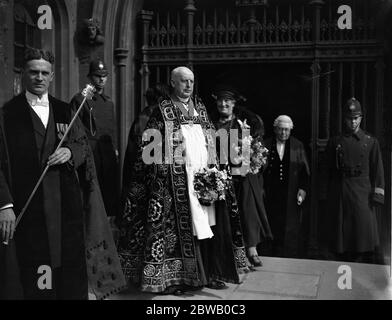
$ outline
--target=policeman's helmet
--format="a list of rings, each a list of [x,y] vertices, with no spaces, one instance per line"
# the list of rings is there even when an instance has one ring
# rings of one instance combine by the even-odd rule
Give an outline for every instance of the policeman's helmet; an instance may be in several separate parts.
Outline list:
[[[348,118],[352,117],[363,116],[362,109],[360,102],[355,98],[353,97],[349,99],[344,106],[343,111],[344,116]]]
[[[99,59],[96,59],[92,61],[91,60],[89,68],[89,72],[88,76],[97,76],[104,77],[108,75],[108,71],[106,66],[104,62],[103,61]]]

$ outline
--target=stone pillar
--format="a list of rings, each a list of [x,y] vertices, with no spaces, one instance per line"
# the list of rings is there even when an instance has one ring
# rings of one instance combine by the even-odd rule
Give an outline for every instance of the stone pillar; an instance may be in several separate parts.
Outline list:
[[[14,78],[13,68],[14,64],[14,49],[13,45],[14,41],[14,27],[13,0],[0,0],[0,79],[4,80],[0,86],[0,107],[13,96]]]
[[[321,18],[321,14],[320,14],[322,6],[324,5],[324,1],[322,0],[312,0],[308,3],[313,7],[312,30],[313,28],[312,33],[313,41],[315,42],[319,42],[320,40],[320,34]]]
[[[383,120],[383,115],[384,109],[383,111],[384,99],[384,79],[385,75],[384,72],[386,67],[384,62],[382,58],[376,61],[375,67],[376,75],[375,92],[374,121],[374,133],[376,137],[380,138],[382,134],[384,121]]]
[[[143,34],[142,57],[142,65],[139,71],[141,78],[141,88],[140,86],[141,93],[140,95],[141,99],[141,103],[139,107],[141,111],[146,104],[145,99],[145,93],[149,86],[149,78],[150,74],[148,60],[144,50],[145,48],[149,47],[149,32],[150,24],[152,20],[153,16],[153,12],[144,10],[142,10],[139,15],[139,17],[142,21],[143,25]]]
[[[319,174],[318,170],[319,164],[319,117],[320,109],[319,111],[320,95],[320,75],[321,69],[319,59],[320,54],[317,45],[320,40],[321,8],[324,3],[322,0],[311,0],[309,3],[313,10],[312,27],[312,39],[314,46],[314,59],[311,66],[312,80],[312,86],[311,99],[312,103],[311,140],[311,185],[310,214],[309,247],[310,250],[317,251],[318,243],[318,197],[319,190],[318,179]]]
[[[127,88],[126,69],[129,50],[125,48],[116,48],[114,51],[117,72],[117,113],[118,133],[119,163],[122,164],[123,162],[127,144],[127,110],[126,91],[130,89]],[[120,164],[119,173],[119,187],[121,187],[122,183],[121,165]]]
[[[149,45],[149,30],[150,24],[152,20],[153,16],[153,12],[152,11],[142,10],[139,15],[140,19],[142,20],[143,26],[143,42],[142,47],[148,47]]]
[[[248,21],[249,27],[249,31],[250,39],[249,37],[250,44],[254,44],[255,42],[255,28],[258,21],[257,22],[256,15],[256,9],[253,5],[251,8],[250,6],[250,18]]]
[[[326,71],[327,73],[324,78],[321,85],[322,89],[321,96],[322,94],[322,102],[323,102],[320,106],[320,134],[319,138],[326,139],[330,138],[330,127],[331,95],[331,63],[326,64]]]
[[[145,94],[148,88],[149,88],[150,82],[149,77],[150,79],[150,71],[148,63],[143,63],[139,71],[139,72],[141,76],[141,93],[140,98],[141,96],[140,112],[146,105],[146,99]]]
[[[311,97],[312,105],[311,128],[311,179],[310,218],[309,245],[311,250],[317,250],[317,242],[318,234],[317,230],[318,220],[318,180],[319,172],[318,174],[319,148],[319,112],[320,90],[320,76],[321,68],[318,60],[316,58],[311,65],[312,81],[312,88]]]
[[[188,67],[192,68],[193,64],[193,56],[191,50],[193,46],[193,41],[194,41],[193,37],[194,33],[194,16],[197,9],[196,8],[194,4],[195,0],[187,0],[187,4],[184,10],[186,12],[187,20],[187,39],[186,43],[187,53],[187,60]]]

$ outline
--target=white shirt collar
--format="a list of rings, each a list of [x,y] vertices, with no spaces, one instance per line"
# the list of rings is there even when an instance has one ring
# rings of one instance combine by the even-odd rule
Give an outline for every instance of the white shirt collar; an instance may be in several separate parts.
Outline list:
[[[279,155],[280,160],[282,161],[283,159],[284,154],[285,150],[285,142],[286,141],[282,142],[278,140],[276,140],[276,145],[277,151]]]
[[[181,98],[177,96],[177,99],[181,102],[185,104],[189,104],[190,98],[191,97],[187,98]]]
[[[40,98],[36,95],[26,90],[25,96],[29,103],[33,106],[37,104],[46,103],[46,104],[49,103],[48,94],[49,93],[46,93]]]

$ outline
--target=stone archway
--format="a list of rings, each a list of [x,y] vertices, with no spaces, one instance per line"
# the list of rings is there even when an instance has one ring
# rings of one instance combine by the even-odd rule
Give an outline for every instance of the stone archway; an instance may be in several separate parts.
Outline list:
[[[43,42],[50,46],[56,57],[55,72],[57,75],[55,78],[55,95],[59,98],[67,101],[71,98],[73,94],[79,90],[78,83],[79,76],[78,67],[76,63],[73,42],[73,36],[75,33],[76,27],[74,23],[76,19],[76,5],[68,1],[60,0],[47,0],[52,10],[54,25],[54,33],[43,31]]]

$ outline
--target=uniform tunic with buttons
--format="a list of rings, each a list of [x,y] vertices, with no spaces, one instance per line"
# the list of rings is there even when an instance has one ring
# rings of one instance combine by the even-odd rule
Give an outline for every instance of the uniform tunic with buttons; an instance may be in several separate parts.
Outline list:
[[[347,133],[330,139],[327,148],[328,170],[329,181],[328,188],[328,237],[330,248],[337,253],[353,252],[357,253],[374,251],[379,244],[379,236],[374,208],[375,204],[372,200],[376,190],[383,191],[384,187],[384,175],[382,159],[379,143],[376,139],[360,129],[357,133],[351,134]]]

